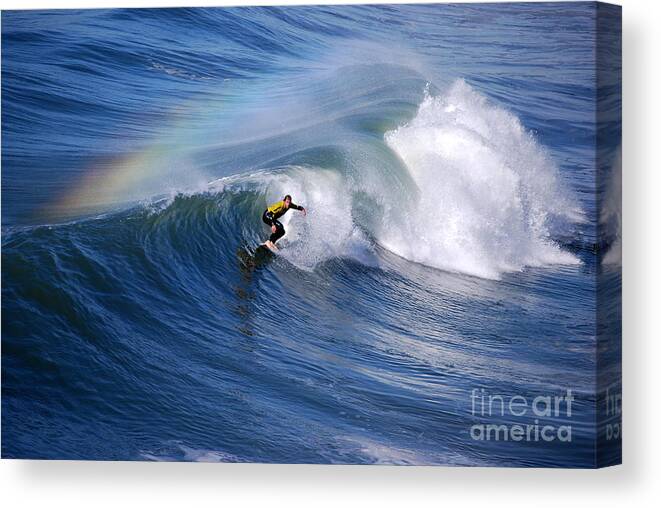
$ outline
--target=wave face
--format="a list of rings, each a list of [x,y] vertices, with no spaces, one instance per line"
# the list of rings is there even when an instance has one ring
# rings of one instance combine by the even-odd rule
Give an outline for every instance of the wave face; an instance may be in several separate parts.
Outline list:
[[[2,272],[3,456],[36,458],[550,466],[590,467],[594,456],[594,274],[607,286],[619,283],[619,271],[596,262],[594,252],[598,217],[593,174],[593,9],[587,5],[484,4],[477,6],[447,5],[9,12],[2,16]],[[572,445],[529,443],[477,442],[470,437],[472,392],[483,388],[496,395],[557,395],[570,388],[575,396]],[[288,194],[308,209],[307,218],[292,210],[282,220],[287,231],[277,258],[255,250],[269,234],[260,217],[266,206]],[[540,45],[538,33],[563,34],[552,46]],[[485,40],[469,45],[478,28]],[[564,66],[569,51],[574,65]]]

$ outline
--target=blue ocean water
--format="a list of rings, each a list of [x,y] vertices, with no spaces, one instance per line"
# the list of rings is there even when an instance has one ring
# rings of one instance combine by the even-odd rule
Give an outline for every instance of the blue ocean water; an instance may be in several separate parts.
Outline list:
[[[619,116],[598,115],[597,94],[612,97],[609,111],[619,109],[618,84],[596,76],[597,9],[594,3],[528,4],[524,3],[53,11],[3,11],[2,22],[2,457],[77,459],[429,464],[594,467],[599,386],[619,383],[619,307],[611,296],[598,308],[598,294],[614,296],[619,289]],[[255,249],[268,235],[260,214],[287,193],[309,213],[288,212],[280,256],[274,257]],[[614,69],[619,69],[619,19],[605,10],[602,43]],[[479,432],[491,424],[524,427],[525,439],[487,438]],[[561,396],[555,414],[534,413],[533,402]],[[538,433],[545,425],[571,434],[545,441]]]

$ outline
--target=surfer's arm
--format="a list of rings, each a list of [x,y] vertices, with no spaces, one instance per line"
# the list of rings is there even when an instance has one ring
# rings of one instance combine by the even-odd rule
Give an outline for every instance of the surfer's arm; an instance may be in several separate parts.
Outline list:
[[[305,215],[307,214],[306,209],[302,206],[297,205],[293,203],[291,203],[290,206],[290,208],[300,211],[302,211],[304,214]]]

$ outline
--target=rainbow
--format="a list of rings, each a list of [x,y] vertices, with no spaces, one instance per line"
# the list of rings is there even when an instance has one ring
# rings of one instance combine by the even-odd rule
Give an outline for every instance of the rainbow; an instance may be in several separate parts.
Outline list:
[[[196,148],[218,146],[222,140],[221,132],[225,132],[236,122],[236,117],[226,106],[231,103],[236,104],[235,100],[210,100],[191,102],[172,108],[160,134],[139,151],[115,157],[97,158],[94,163],[84,169],[79,180],[62,194],[39,211],[38,218],[49,220],[65,220],[101,213],[125,204],[137,202],[171,190],[192,174],[199,175],[192,162],[191,155]],[[201,125],[210,127],[202,130]],[[235,99],[237,94],[229,95]]]

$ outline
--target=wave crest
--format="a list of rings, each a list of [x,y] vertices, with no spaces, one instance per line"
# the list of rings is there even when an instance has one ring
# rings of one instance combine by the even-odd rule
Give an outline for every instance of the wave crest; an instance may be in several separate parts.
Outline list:
[[[521,270],[525,267],[552,264],[575,264],[579,262],[573,255],[560,249],[551,238],[551,224],[555,221],[581,221],[581,211],[561,181],[556,166],[543,148],[515,115],[492,103],[461,80],[457,80],[445,94],[434,97],[427,92],[415,117],[408,123],[384,134],[386,143],[402,160],[419,190],[416,200],[399,216],[395,213],[387,220],[378,235],[379,243],[406,259],[447,270],[461,272],[488,278],[499,278],[502,273]],[[395,201],[403,198],[393,195]]]

